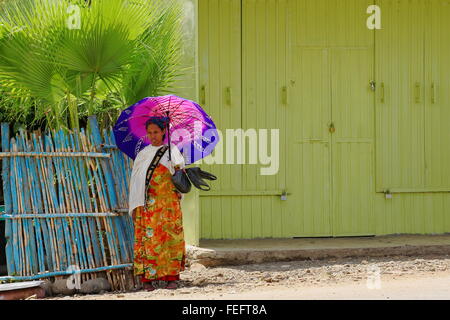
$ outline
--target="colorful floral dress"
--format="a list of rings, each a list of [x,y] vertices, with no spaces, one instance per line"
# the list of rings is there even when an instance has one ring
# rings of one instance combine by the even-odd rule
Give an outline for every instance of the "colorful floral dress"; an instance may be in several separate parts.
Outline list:
[[[185,245],[182,221],[182,213],[179,198],[171,179],[171,174],[168,168],[160,163],[155,169],[150,182],[146,188],[147,195],[145,206],[137,207],[135,213],[134,271],[134,275],[140,275],[143,282],[158,280],[179,280],[179,273],[185,270]]]

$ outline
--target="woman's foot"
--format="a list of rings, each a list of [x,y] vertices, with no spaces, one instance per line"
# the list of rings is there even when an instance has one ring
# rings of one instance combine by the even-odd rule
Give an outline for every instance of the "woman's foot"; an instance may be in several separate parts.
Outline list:
[[[143,286],[146,291],[152,291],[156,289],[153,285],[152,283],[144,283],[144,285]]]
[[[169,289],[177,289],[178,285],[177,285],[176,281],[168,281],[168,283],[166,287],[164,288]]]

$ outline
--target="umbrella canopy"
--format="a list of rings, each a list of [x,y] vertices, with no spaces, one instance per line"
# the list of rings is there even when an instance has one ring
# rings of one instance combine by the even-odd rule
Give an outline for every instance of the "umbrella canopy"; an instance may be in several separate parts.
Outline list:
[[[198,104],[193,101],[181,98],[174,95],[167,95],[165,96],[145,98],[133,105],[123,111],[120,116],[113,129],[114,134],[118,148],[134,160],[139,151],[151,143],[148,138],[145,124],[150,117],[168,117],[169,121],[168,125],[170,134],[166,134],[164,143],[171,143],[176,145],[184,157],[187,165],[195,162],[211,154],[214,148],[219,141],[219,135],[212,119]]]

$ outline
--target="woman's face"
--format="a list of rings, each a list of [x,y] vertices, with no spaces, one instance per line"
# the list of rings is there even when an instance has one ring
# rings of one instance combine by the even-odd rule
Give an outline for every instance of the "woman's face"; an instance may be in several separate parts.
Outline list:
[[[153,146],[157,146],[162,145],[163,141],[163,136],[165,132],[165,128],[164,130],[162,130],[155,124],[149,124],[147,128],[147,134],[150,141]]]

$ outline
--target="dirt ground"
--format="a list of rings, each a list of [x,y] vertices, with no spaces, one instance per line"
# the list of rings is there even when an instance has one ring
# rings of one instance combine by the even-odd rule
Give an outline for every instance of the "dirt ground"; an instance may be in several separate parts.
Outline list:
[[[352,258],[330,260],[279,262],[223,267],[213,267],[207,268],[198,264],[194,264],[181,273],[181,278],[178,289],[172,290],[161,288],[165,283],[158,283],[158,289],[152,292],[141,291],[125,293],[108,293],[96,295],[77,295],[69,297],[55,297],[46,299],[96,300],[127,299],[139,300],[144,299],[154,300],[159,299],[202,299],[206,300],[241,299],[352,299],[450,299],[450,255],[443,256],[398,257],[370,258],[366,259]]]

